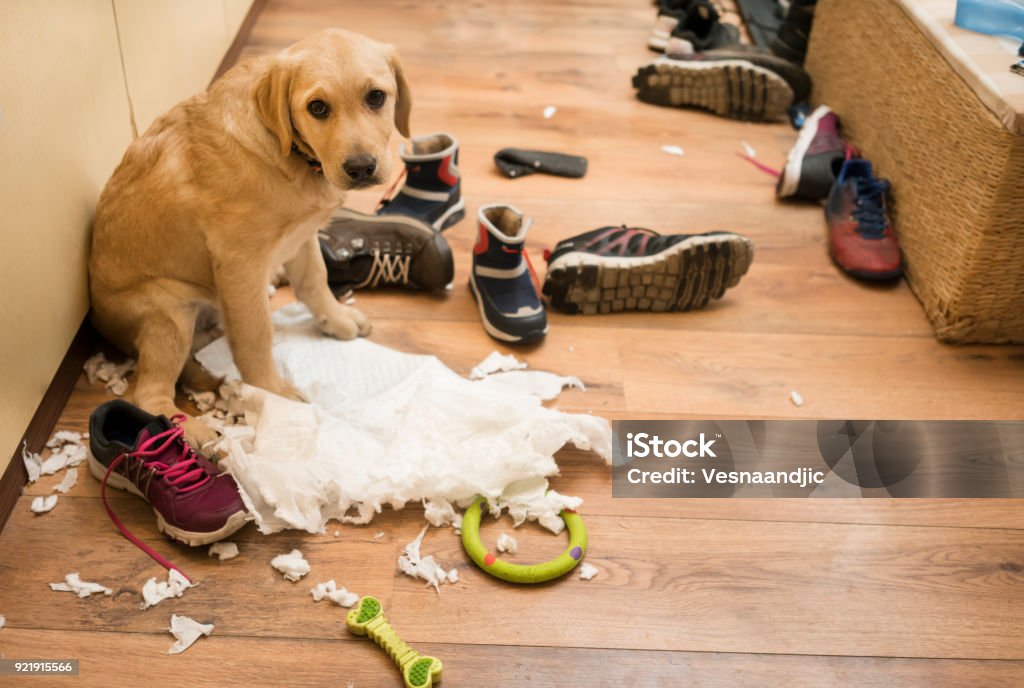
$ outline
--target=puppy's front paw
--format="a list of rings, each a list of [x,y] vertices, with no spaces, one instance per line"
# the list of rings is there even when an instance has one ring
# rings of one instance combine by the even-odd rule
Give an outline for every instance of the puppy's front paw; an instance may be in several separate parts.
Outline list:
[[[186,441],[195,449],[203,453],[208,453],[212,444],[219,440],[220,436],[217,432],[203,421],[197,418],[189,417],[182,423],[182,427]]]
[[[369,320],[362,312],[354,308],[339,305],[336,309],[332,309],[329,313],[320,315],[317,319],[318,328],[325,334],[343,340],[351,340],[358,336],[364,336],[370,334],[371,328]]]

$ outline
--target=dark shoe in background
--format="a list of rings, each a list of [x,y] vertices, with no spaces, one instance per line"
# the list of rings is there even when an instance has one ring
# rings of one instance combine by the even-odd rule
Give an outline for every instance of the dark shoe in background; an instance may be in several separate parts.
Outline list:
[[[754,250],[752,241],[742,235],[726,232],[713,232],[696,235],[661,235],[651,230],[624,226],[601,228],[561,241],[547,259],[548,267],[543,290],[552,306],[568,313],[594,314],[636,310],[643,311],[685,311],[704,307],[712,299],[721,298],[727,289],[737,285],[752,263]]]
[[[792,0],[789,10],[770,45],[771,51],[783,58],[802,65],[805,59],[817,0]]]
[[[689,54],[677,54],[666,50],[666,57],[683,61],[697,61],[706,62],[742,60],[771,71],[782,77],[793,91],[794,102],[803,102],[811,96],[811,77],[801,66],[779,57],[767,50],[746,44],[737,44],[730,46]]]
[[[845,160],[848,147],[838,134],[838,118],[827,106],[821,105],[805,121],[795,144],[788,155],[786,164],[778,181],[776,192],[779,198],[796,198],[819,201],[828,198],[833,184]]]
[[[671,36],[672,32],[685,17],[689,7],[696,0],[659,0],[658,6],[659,10],[651,33],[648,38],[647,45],[652,50],[663,52]]]
[[[730,118],[753,121],[769,121],[783,118],[794,99],[793,89],[786,80],[776,72],[757,65],[745,59],[725,59],[715,60],[693,59],[681,60],[663,56],[639,68],[632,81],[640,100],[657,105],[679,107],[699,107]]]
[[[866,160],[854,158],[844,163],[834,184],[825,211],[829,234],[830,253],[834,261],[846,272],[856,277],[871,280],[886,280],[900,277],[902,270],[901,253],[892,227],[887,208],[886,195],[890,187],[889,182],[874,177],[871,163]]]
[[[539,283],[525,251],[525,238],[531,222],[516,209],[506,205],[488,205],[479,209],[479,233],[473,252],[472,268],[469,283],[470,290],[477,303],[484,329],[493,338],[508,343],[526,343],[541,339],[547,332],[546,312],[539,296]]]
[[[339,295],[350,290],[394,286],[433,290],[444,289],[451,283],[454,275],[453,257],[448,242],[441,233],[418,219],[397,214],[372,216],[343,208],[334,214],[329,225],[319,231],[319,241],[328,272],[328,282],[333,292]]]
[[[709,0],[694,0],[687,8],[685,14],[672,31],[664,49],[666,53],[677,54],[688,54],[738,44],[740,40],[740,31],[735,25],[721,22],[719,13]]]
[[[408,145],[403,143],[399,153],[405,164],[405,183],[394,197],[383,201],[381,207],[377,211],[377,215],[402,215],[417,219],[441,231],[455,224],[464,217],[464,204],[461,198],[461,177],[458,167],[458,142],[448,133],[437,133],[411,139]]]

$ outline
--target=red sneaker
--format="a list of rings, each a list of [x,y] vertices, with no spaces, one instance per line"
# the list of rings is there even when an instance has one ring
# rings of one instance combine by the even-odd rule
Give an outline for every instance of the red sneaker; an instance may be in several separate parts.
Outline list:
[[[830,252],[833,259],[844,271],[858,278],[874,280],[884,280],[898,278],[902,272],[902,257],[886,208],[886,194],[890,187],[889,181],[876,179],[873,175],[871,163],[867,160],[852,158],[844,163],[834,184],[825,209],[826,220],[829,228]]]
[[[158,529],[170,537],[193,546],[206,545],[227,537],[241,528],[247,520],[247,513],[233,477],[222,472],[206,458],[194,451],[184,439],[180,423],[185,417],[153,416],[125,401],[117,399],[99,406],[90,416],[90,473],[101,482],[104,505],[112,521],[126,537],[167,568],[176,568],[130,533],[113,512],[107,500],[106,489],[108,485],[136,494],[148,502],[156,513]]]

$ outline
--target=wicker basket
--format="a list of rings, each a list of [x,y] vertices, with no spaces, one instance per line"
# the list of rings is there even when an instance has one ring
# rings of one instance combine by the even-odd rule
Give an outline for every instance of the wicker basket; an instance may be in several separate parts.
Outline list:
[[[941,340],[949,342],[1024,342],[1024,137],[1011,134],[958,75],[895,0],[819,0],[806,64],[815,82],[814,102],[828,104],[840,116],[844,136],[874,162],[879,174],[892,180],[893,221],[905,256],[907,279]]]

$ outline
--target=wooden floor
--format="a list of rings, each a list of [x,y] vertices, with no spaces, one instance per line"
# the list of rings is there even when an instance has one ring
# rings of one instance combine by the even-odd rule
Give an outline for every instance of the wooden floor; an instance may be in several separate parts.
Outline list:
[[[9,658],[80,658],[83,672],[77,680],[36,678],[31,685],[176,685],[397,686],[396,673],[378,648],[345,632],[341,609],[309,601],[311,583],[331,578],[361,594],[377,595],[402,638],[445,662],[445,686],[1018,686],[1024,683],[1024,503],[1011,501],[612,500],[608,470],[586,454],[562,452],[557,490],[582,496],[597,578],[526,587],[509,586],[475,571],[450,529],[428,532],[423,551],[460,570],[462,581],[437,593],[395,571],[397,554],[423,524],[421,511],[386,512],[367,527],[339,527],[339,536],[238,534],[242,556],[223,564],[159,538],[148,507],[124,495],[113,504],[131,530],[177,561],[200,583],[182,598],[139,612],[140,586],[162,570],[113,530],[89,475],[51,513],[36,518],[28,509],[32,496],[49,493],[58,476],[28,487],[0,538],[0,611],[8,620],[0,635],[0,655]],[[755,125],[640,104],[628,82],[637,64],[651,57],[642,46],[654,13],[646,0],[496,0],[442,3],[270,0],[242,57],[273,51],[324,26],[340,25],[398,45],[415,93],[414,131],[450,131],[461,140],[464,193],[471,212],[485,202],[511,202],[536,219],[528,243],[536,258],[561,237],[603,225],[625,223],[667,231],[737,230],[752,237],[758,250],[753,267],[739,287],[706,311],[688,314],[569,317],[553,314],[546,342],[521,354],[533,367],[583,377],[589,391],[565,393],[558,407],[616,417],[1024,418],[1024,349],[1017,347],[951,347],[938,344],[908,286],[870,287],[845,278],[828,262],[820,208],[775,202],[772,179],[735,155],[746,141],[768,165],[780,165],[795,135],[787,125]],[[455,290],[446,296],[359,293],[358,302],[374,321],[373,340],[402,350],[433,353],[462,373],[497,346],[483,332],[465,286],[475,222],[466,220],[447,233],[458,261]],[[583,181],[536,176],[512,181],[498,176],[490,156],[507,145],[585,154],[591,170]],[[172,611],[217,625],[213,635],[178,657],[163,654],[173,641],[165,630]],[[57,427],[80,430],[105,393],[80,381]],[[111,598],[81,600],[46,588],[72,570],[116,589]],[[294,547],[302,548],[314,572],[298,585],[282,581],[268,561]],[[519,536],[523,561],[544,558],[563,547],[563,540],[526,527]],[[369,210],[380,190],[356,195],[351,205]],[[682,146],[684,158],[660,153],[663,143]],[[790,389],[805,397],[802,409],[790,403]],[[493,539],[506,522],[484,528]],[[548,104],[558,108],[551,120],[541,115]]]

